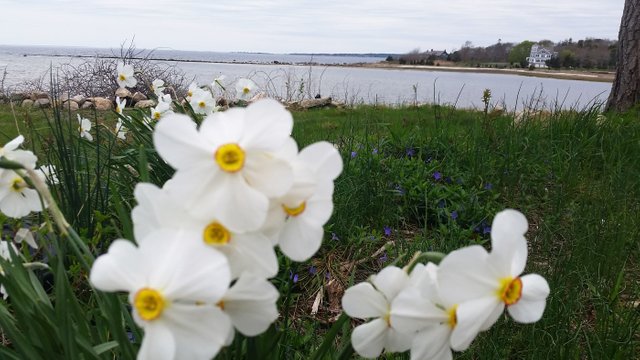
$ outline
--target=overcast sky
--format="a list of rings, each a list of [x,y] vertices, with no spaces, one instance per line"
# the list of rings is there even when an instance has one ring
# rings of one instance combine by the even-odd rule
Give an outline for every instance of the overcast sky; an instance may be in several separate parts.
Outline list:
[[[498,42],[515,42],[547,39],[558,41],[571,37],[575,40],[588,37],[617,39],[624,0],[355,0],[57,0],[0,0],[0,45],[67,45],[101,47],[117,47],[125,40],[134,39],[138,48],[166,48],[184,50],[269,52],[278,53],[301,52],[374,52],[403,53],[415,49],[457,49],[468,40],[477,46],[487,46]]]

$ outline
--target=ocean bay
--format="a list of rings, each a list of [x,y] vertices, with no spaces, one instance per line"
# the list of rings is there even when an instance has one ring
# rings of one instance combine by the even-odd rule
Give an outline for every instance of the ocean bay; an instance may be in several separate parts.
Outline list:
[[[579,109],[604,102],[610,93],[611,83],[602,82],[528,77],[509,74],[478,73],[405,69],[382,69],[352,66],[357,63],[371,63],[385,60],[375,56],[258,54],[244,53],[214,53],[159,50],[153,56],[166,60],[153,60],[171,66],[175,66],[201,85],[210,84],[214,78],[225,75],[225,84],[231,85],[236,78],[249,77],[267,94],[287,100],[294,100],[318,95],[331,97],[337,101],[349,104],[359,103],[397,105],[419,103],[433,103],[456,106],[462,108],[482,108],[482,93],[486,88],[492,91],[492,104],[504,106],[508,110],[521,109],[525,107]],[[0,71],[7,69],[4,87],[11,88],[27,81],[42,77],[44,83],[49,81],[47,70],[65,64],[78,65],[86,61],[91,61],[91,56],[113,56],[115,52],[107,49],[26,47],[21,48],[0,46]],[[310,65],[306,63],[322,63],[325,65]]]

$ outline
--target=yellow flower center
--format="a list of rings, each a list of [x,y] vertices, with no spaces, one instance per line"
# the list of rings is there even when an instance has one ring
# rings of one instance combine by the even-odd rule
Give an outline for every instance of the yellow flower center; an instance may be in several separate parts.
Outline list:
[[[458,305],[456,304],[447,311],[448,317],[448,322],[447,322],[451,329],[455,328],[455,327],[457,324],[457,317],[456,313]]]
[[[211,222],[204,230],[203,235],[203,239],[206,244],[211,245],[218,246],[222,246],[228,244],[231,240],[231,233],[221,224],[217,222]]]
[[[193,93],[190,89],[187,93],[188,98],[189,97],[192,97],[193,95]]]
[[[518,302],[522,295],[522,280],[518,277],[515,278],[509,277],[500,280],[500,287],[497,292],[498,297],[507,305],[512,305]]]
[[[243,167],[245,159],[245,152],[238,145],[233,143],[223,145],[218,148],[215,154],[215,159],[218,164],[223,171],[232,173],[241,170]]]
[[[391,327],[391,323],[390,319],[391,315],[389,310],[383,317],[383,319],[386,323],[388,327]]]
[[[203,101],[200,101],[198,104],[198,105],[200,108],[204,108],[206,105],[207,104]]]
[[[12,182],[11,189],[16,192],[22,192],[24,188],[28,187],[27,186],[26,182],[20,177],[15,177]]]
[[[292,208],[290,208],[283,204],[282,206],[284,210],[288,216],[292,216],[294,217],[299,215],[305,211],[306,206],[306,202],[302,202],[301,204],[296,207]]]
[[[243,94],[249,94],[251,90],[250,89],[249,87],[244,87],[243,90]]]
[[[225,307],[224,301],[222,300],[220,300],[216,305],[222,310],[224,311]]]
[[[120,106],[116,106],[116,112],[120,114],[122,113],[122,110]]]
[[[119,74],[119,79],[120,81],[124,81],[126,80],[126,76],[123,74]]]
[[[153,114],[153,118],[156,120],[159,120],[161,117],[161,113],[157,111],[156,110]]]
[[[135,295],[133,305],[142,319],[149,321],[157,319],[162,313],[166,305],[163,296],[156,290],[149,288],[141,288]]]

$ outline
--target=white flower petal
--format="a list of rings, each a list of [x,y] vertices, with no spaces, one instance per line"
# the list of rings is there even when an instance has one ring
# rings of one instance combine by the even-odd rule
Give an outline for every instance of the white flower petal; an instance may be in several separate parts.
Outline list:
[[[274,158],[266,153],[258,152],[248,152],[245,162],[245,166],[242,173],[248,183],[254,188],[269,197],[279,197],[285,195],[289,190],[293,183],[293,170],[290,164],[286,161]]]
[[[283,253],[293,261],[303,262],[309,259],[317,252],[320,247],[324,233],[322,226],[317,226],[310,224],[301,215],[298,217],[289,218],[284,225],[280,234],[278,242],[280,248]]]
[[[514,320],[521,323],[530,323],[537,322],[542,317],[546,304],[546,299],[550,293],[550,289],[546,280],[541,276],[537,274],[529,274],[521,277],[522,283],[522,295],[519,301],[512,305],[508,306],[507,310]]]
[[[230,244],[216,248],[227,256],[231,271],[231,275],[234,279],[240,276],[243,272],[247,272],[267,278],[270,278],[276,275],[278,270],[278,263],[276,254],[270,241],[262,234],[255,232],[256,233],[238,234],[233,234]]]
[[[175,359],[211,359],[216,355],[224,344],[227,338],[229,329],[232,327],[228,317],[216,306],[210,305],[190,305],[174,303],[163,312],[163,320],[166,322],[175,338],[176,344],[176,348]]]
[[[217,302],[221,299],[228,289],[231,278],[229,267],[226,257],[215,249],[205,245],[199,232],[188,231],[161,230],[147,235],[152,239],[144,239],[140,245],[140,251],[144,253],[144,257],[151,260],[147,263],[148,279],[148,286],[155,289],[162,289],[165,296],[170,299]]]
[[[217,171],[214,156],[215,150],[207,146],[203,141],[196,128],[196,124],[188,116],[180,114],[170,114],[161,119],[157,124],[153,136],[154,146],[162,158],[173,167],[177,169],[183,169],[196,166],[205,166],[210,165],[211,171]]]
[[[389,327],[387,331],[384,347],[387,352],[403,352],[409,350],[411,346],[413,338],[410,334],[408,337],[406,333],[401,333],[392,327]]]
[[[145,334],[139,351],[137,356],[137,360],[170,360],[175,359],[176,347],[176,340],[168,327],[161,322],[153,322],[145,326]]]
[[[440,298],[448,304],[457,304],[489,295],[494,295],[495,290],[499,285],[499,281],[495,277],[492,269],[488,263],[488,254],[485,249],[478,245],[474,245],[457,250],[450,253],[443,259],[439,265],[437,274]]]
[[[421,289],[416,287],[409,287],[400,292],[393,301],[391,305],[391,316],[390,321],[394,329],[404,333],[411,333],[416,332],[429,326],[439,325],[440,323],[449,321],[446,312],[436,307],[428,298],[424,298],[420,293]]]
[[[458,351],[463,351],[468,348],[479,332],[481,327],[487,323],[487,319],[495,312],[495,308],[498,307],[502,310],[504,309],[504,303],[500,302],[497,297],[488,297],[480,298],[460,304],[456,311],[457,323],[452,332],[451,337],[451,349]]]
[[[2,149],[5,151],[12,151],[17,149],[24,141],[24,136],[20,135],[18,135],[18,136],[7,143],[2,147],[0,147]]]
[[[243,274],[225,295],[223,299],[224,305],[223,311],[228,314],[234,326],[238,331],[247,336],[254,336],[262,333],[278,318],[278,311],[276,306],[276,302],[279,296],[278,290],[268,281],[263,278],[249,274]]]
[[[209,213],[220,220],[223,225],[229,228],[245,231],[250,231],[258,229],[264,224],[268,210],[269,202],[268,198],[262,193],[256,190],[248,184],[242,179],[240,174],[230,174],[224,173],[219,176],[218,188],[211,190],[209,194],[202,198],[202,203],[206,199],[208,205],[211,206],[208,211],[202,211],[202,213]],[[203,210],[208,209],[203,206]]]
[[[329,180],[333,180],[339,176],[342,171],[343,165],[342,159],[339,153],[332,144],[323,141],[312,144],[303,149],[300,153],[299,158],[306,163],[313,169],[315,173],[323,179]]]
[[[95,260],[90,273],[90,281],[93,286],[100,290],[109,292],[120,291],[125,291],[130,292],[139,288],[144,282],[144,263],[141,259],[140,251],[132,242],[122,239],[117,239],[110,246],[107,253],[100,256]]]
[[[389,328],[384,320],[380,319],[375,319],[370,322],[360,325],[353,330],[351,338],[352,345],[355,351],[361,356],[367,358],[376,358],[381,354],[386,342],[386,338]]]
[[[202,123],[199,130],[201,134],[207,143],[215,146],[216,148],[221,145],[229,143],[238,143],[245,130],[244,109],[233,108],[226,111],[213,113],[205,118]]]
[[[502,274],[507,271],[510,276],[517,276],[523,272],[525,267],[527,256],[527,247],[526,240],[524,236],[528,229],[528,223],[525,216],[518,211],[511,209],[500,211],[494,218],[491,229],[492,249],[492,256],[496,259],[491,261],[493,265],[499,267]]]
[[[403,270],[394,266],[389,266],[384,268],[373,278],[372,282],[376,289],[384,294],[388,302],[391,302],[398,294],[401,291],[405,288],[409,281],[409,275]]]
[[[344,310],[350,317],[363,319],[379,317],[386,315],[389,305],[383,294],[378,291],[369,283],[364,282],[354,285],[346,290],[342,298],[342,307]]]
[[[285,109],[283,105],[276,101],[271,99],[262,99],[251,104],[246,108],[245,119],[245,133],[242,140],[243,144],[251,145],[251,149],[260,149],[268,151],[274,151],[283,146],[291,134],[293,126],[293,119],[291,113]]]
[[[305,210],[300,216],[304,217],[307,222],[316,226],[321,227],[325,225],[329,220],[333,212],[333,202],[331,197],[328,198],[315,195],[307,201]]]
[[[432,325],[417,333],[413,338],[411,349],[411,360],[429,360],[434,359],[447,360],[452,359],[452,353],[449,344],[451,330],[448,325]]]

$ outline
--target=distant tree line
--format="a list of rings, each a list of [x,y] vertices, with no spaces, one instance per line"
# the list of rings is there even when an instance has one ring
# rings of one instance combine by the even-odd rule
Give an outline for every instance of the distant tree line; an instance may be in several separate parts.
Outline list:
[[[396,58],[387,58],[388,61],[397,61],[401,64],[433,65],[439,60],[444,60],[469,66],[502,68],[511,67],[527,67],[528,63],[526,59],[530,54],[531,48],[536,42],[526,40],[519,43],[499,42],[486,47],[474,46],[472,42],[468,41],[458,50],[446,54],[446,57],[437,56],[437,51],[422,51],[415,49]],[[541,40],[536,43],[557,54],[546,64],[551,68],[615,69],[617,61],[617,40],[588,38],[574,42],[572,38],[555,43],[550,40]]]

